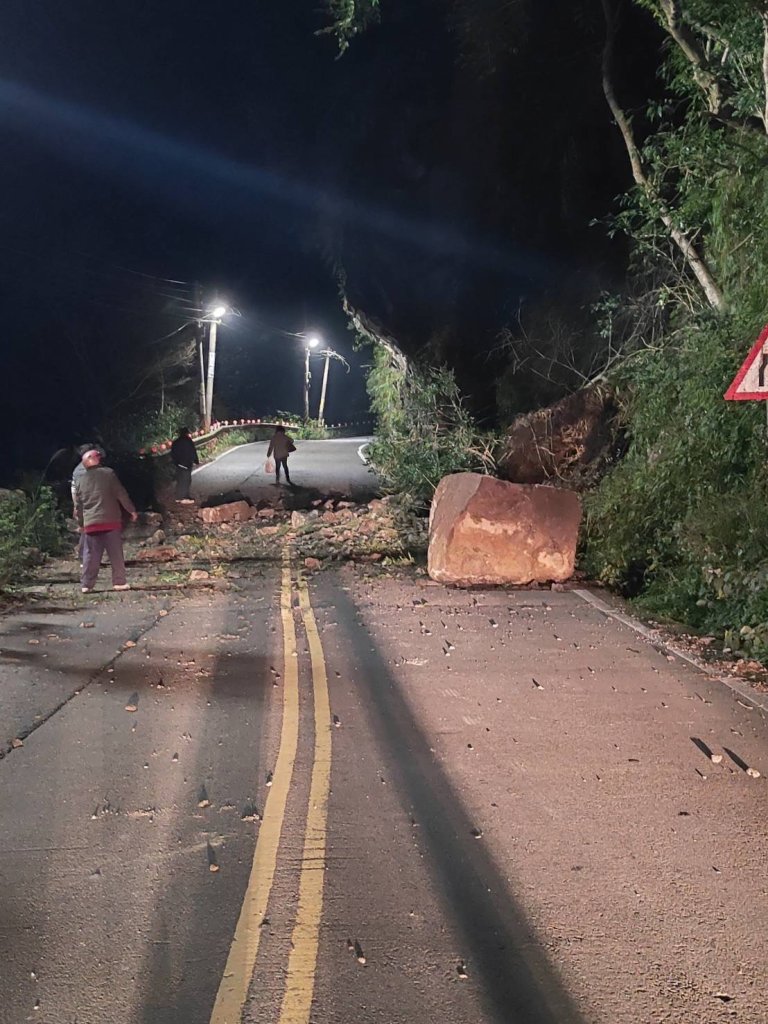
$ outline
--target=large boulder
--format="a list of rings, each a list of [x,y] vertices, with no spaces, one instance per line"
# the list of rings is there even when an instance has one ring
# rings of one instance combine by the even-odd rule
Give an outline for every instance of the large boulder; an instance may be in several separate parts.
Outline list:
[[[561,582],[573,575],[582,503],[575,492],[542,485],[515,484],[473,473],[461,473],[444,477],[436,489],[430,512],[428,574],[437,581],[465,585],[527,584],[533,582]]]

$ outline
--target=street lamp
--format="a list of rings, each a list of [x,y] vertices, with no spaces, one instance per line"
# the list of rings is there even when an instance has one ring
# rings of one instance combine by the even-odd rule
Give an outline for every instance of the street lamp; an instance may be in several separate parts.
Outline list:
[[[223,317],[227,314],[228,310],[226,306],[216,302],[209,309],[203,321],[209,324],[208,362],[207,369],[207,383],[204,389],[205,400],[204,417],[204,425],[206,430],[210,430],[212,419],[212,412],[213,390],[216,358],[217,328]]]
[[[305,343],[304,347],[305,351],[304,388],[304,419],[309,421],[310,415],[309,409],[310,389],[311,376],[310,369],[310,357],[311,351],[319,346],[321,342],[319,337],[315,335],[311,335],[305,339]]]

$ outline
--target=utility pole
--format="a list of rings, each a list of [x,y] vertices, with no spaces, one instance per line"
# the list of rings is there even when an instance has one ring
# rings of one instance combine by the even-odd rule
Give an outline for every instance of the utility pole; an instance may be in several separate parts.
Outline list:
[[[216,357],[217,331],[218,321],[214,319],[209,322],[208,364],[207,367],[207,381],[205,398],[206,402],[204,424],[206,430],[210,430],[212,419],[212,409],[213,391]]]
[[[305,337],[304,348],[305,355],[304,368],[304,421],[309,420],[310,416],[310,385],[311,381],[310,362],[311,351],[320,344],[320,339],[316,336]]]
[[[216,359],[217,329],[219,324],[228,311],[226,306],[215,300],[204,319],[209,325],[208,356],[207,367],[207,382],[205,388],[205,403],[204,424],[205,430],[210,430],[212,421],[213,403],[213,393]]]
[[[304,419],[308,421],[309,417],[310,382],[311,382],[310,363],[310,349],[308,345],[305,349],[304,387]]]
[[[318,415],[318,420],[320,424],[324,424],[324,412],[329,372],[330,355],[330,351],[326,350],[322,355],[324,355],[324,367],[320,401]]]
[[[346,368],[349,373],[349,365],[345,359],[332,349],[329,348],[317,353],[325,358],[325,362],[318,417],[320,424],[324,423],[324,415],[330,360],[334,359],[342,363]]]
[[[200,393],[199,397],[200,407],[200,418],[201,422],[205,422],[206,412],[206,392],[204,346],[204,338],[202,294],[202,290],[199,283],[195,281],[194,290],[194,298],[195,308],[199,315],[197,322],[196,334],[198,347],[200,370]]]

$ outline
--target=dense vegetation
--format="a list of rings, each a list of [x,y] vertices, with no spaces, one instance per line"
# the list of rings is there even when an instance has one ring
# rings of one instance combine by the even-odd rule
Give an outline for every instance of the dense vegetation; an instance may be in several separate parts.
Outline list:
[[[583,51],[602,87],[634,183],[608,226],[608,234],[626,236],[632,256],[622,293],[603,296],[589,323],[580,322],[568,359],[560,358],[562,315],[556,332],[539,323],[533,345],[530,332],[510,330],[504,340],[513,357],[500,403],[511,416],[522,404],[520,368],[533,358],[549,387],[573,386],[597,373],[614,385],[628,442],[627,456],[588,498],[584,561],[593,573],[637,597],[650,609],[724,635],[734,648],[768,656],[768,531],[765,514],[768,485],[764,410],[753,403],[725,404],[722,394],[764,323],[768,309],[768,7],[757,0],[584,0],[570,7],[590,39],[598,15],[601,33]],[[531,2],[453,0],[453,13],[478,34],[495,19],[518,17],[514,45],[525,51]],[[331,5],[343,47],[361,29],[397,4],[348,1]],[[626,26],[627,15],[647,19],[646,33],[656,32],[657,78],[638,73],[638,48]],[[553,119],[553,111],[540,104],[540,116]],[[528,99],[533,100],[538,85],[530,80]],[[574,370],[571,381],[562,376],[563,366]]]

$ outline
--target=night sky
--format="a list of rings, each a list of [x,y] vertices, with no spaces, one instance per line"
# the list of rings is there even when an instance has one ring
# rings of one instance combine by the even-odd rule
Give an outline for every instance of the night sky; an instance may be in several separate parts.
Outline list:
[[[301,408],[301,349],[289,333],[315,329],[354,365],[351,375],[333,372],[327,419],[351,419],[368,409],[360,366],[369,356],[354,353],[338,300],[333,265],[344,264],[351,298],[396,333],[406,348],[458,366],[482,411],[492,402],[471,359],[530,296],[592,288],[610,277],[616,254],[588,222],[604,213],[626,180],[626,166],[599,92],[597,40],[587,35],[549,83],[536,74],[536,45],[529,46],[522,70],[513,50],[499,54],[494,74],[472,68],[457,50],[457,33],[437,0],[385,4],[384,24],[357,40],[341,60],[333,37],[316,34],[326,21],[318,0],[233,0],[217,5],[196,0],[71,0],[7,0],[3,7],[0,106],[3,134],[0,272],[4,295],[9,435],[4,470],[38,465],[59,446],[90,438],[120,397],[121,376],[138,344],[171,333],[188,315],[194,281],[232,303],[243,314],[221,332],[216,395],[220,416]],[[555,100],[562,106],[563,133],[542,115]],[[573,31],[565,16],[555,51]],[[533,43],[546,20],[525,29]],[[559,74],[568,74],[570,89],[564,99]]]

